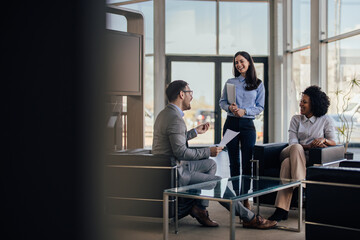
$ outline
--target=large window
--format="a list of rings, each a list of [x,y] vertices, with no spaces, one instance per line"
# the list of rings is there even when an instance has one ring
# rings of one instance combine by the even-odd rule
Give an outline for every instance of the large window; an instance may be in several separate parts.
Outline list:
[[[268,36],[269,32],[269,4],[265,1],[222,1],[218,3],[214,0],[165,0],[165,49],[166,55],[178,55],[195,56],[199,55],[214,56],[231,56],[241,50],[249,52],[253,56],[267,56],[269,52]],[[208,63],[181,62],[172,64],[172,78],[176,79],[181,78],[189,82],[194,91],[193,109],[186,114],[189,129],[201,121],[201,117],[207,117],[210,121],[214,122],[214,110],[218,96],[215,96],[214,85],[217,86],[214,80],[214,66]],[[150,0],[107,0],[107,4],[115,4],[120,7],[136,10],[143,14],[145,22],[145,57],[144,66],[145,70],[144,83],[145,118],[145,147],[151,147],[153,131],[154,113],[154,70],[154,2]],[[107,24],[121,31],[126,31],[126,20],[115,17],[108,13]],[[213,142],[214,136],[214,131],[209,131],[208,136],[204,136],[204,143],[208,144]],[[262,142],[263,119],[260,119],[259,127],[259,142]],[[263,74],[264,68],[259,65],[259,73]],[[212,86],[209,89],[200,86]],[[213,109],[206,115],[208,109]]]
[[[301,98],[301,94],[305,89],[306,87],[310,86],[310,49],[294,52],[292,58],[292,81],[290,85],[290,89],[291,93],[289,99],[288,99],[290,110],[289,112],[291,116],[295,114],[299,114],[299,103]]]
[[[219,54],[232,55],[236,52],[241,50],[249,52],[252,55],[268,55],[268,19],[268,2],[220,2],[219,11],[220,20],[219,23],[220,28],[219,45]]]
[[[292,22],[291,30],[292,41],[290,45],[292,49],[288,50],[292,60],[291,65],[291,76],[288,76],[290,81],[288,81],[288,100],[288,113],[289,117],[295,114],[299,114],[299,102],[301,98],[301,94],[306,87],[310,86],[311,79],[310,78],[310,53],[311,55],[310,46],[310,0],[303,0],[299,1],[295,0],[292,0],[292,6],[291,10]]]
[[[353,129],[350,141],[360,143],[360,87],[355,85],[351,88],[351,81],[356,80],[360,80],[360,31],[360,15],[358,14],[360,10],[360,2],[351,0],[328,0],[327,29],[329,38],[327,45],[327,80],[328,93],[331,99],[331,106],[328,114],[333,118],[336,129],[342,128],[342,124],[339,119],[339,113],[344,112],[347,119],[353,118]],[[343,143],[343,138],[342,134],[338,134],[338,141]],[[352,32],[351,36],[346,35]]]
[[[292,3],[292,18],[293,26],[292,37],[293,41],[292,43],[292,47],[295,48],[309,44],[310,44],[310,0],[293,0]]]
[[[338,113],[345,111],[346,118],[353,116],[353,130],[350,141],[353,142],[360,142],[360,87],[358,86],[351,87],[351,81],[355,79],[360,80],[360,45],[358,44],[360,41],[360,35],[332,42],[327,45],[328,53],[327,61],[328,61],[327,67],[328,77],[328,93],[331,99],[331,106],[328,114],[333,118],[336,127],[338,128],[342,126],[338,116]],[[342,138],[341,134],[338,134],[338,141],[342,143]]]
[[[210,145],[214,143],[214,130],[215,124],[214,102],[215,96],[214,83],[215,79],[214,70],[215,70],[214,63],[202,62],[172,62],[171,78],[172,80],[185,79],[189,84],[190,89],[193,90],[193,99],[191,103],[191,109],[184,112],[184,119],[188,129],[191,129],[203,123],[208,122],[210,123],[210,129],[206,133],[199,135],[195,139],[190,140],[189,144],[202,145]]]
[[[286,113],[290,117],[298,112],[298,106],[302,91],[308,86],[317,82],[328,95],[330,97],[331,103],[328,113],[333,119],[335,126],[339,128],[341,124],[339,120],[338,113],[344,111],[349,115],[354,116],[353,129],[351,142],[360,142],[360,87],[356,86],[349,92],[351,81],[355,79],[360,80],[360,15],[358,14],[360,10],[360,1],[348,0],[329,0],[325,1],[295,0],[288,0],[282,2],[292,6],[290,15],[285,15],[285,20],[290,17],[292,23],[290,27],[284,25],[289,33],[284,38],[288,46],[285,55],[288,63],[291,67],[291,71],[284,70],[288,88],[287,105]],[[319,32],[312,29],[317,23],[319,26]],[[319,12],[311,11],[311,7],[319,8]],[[310,68],[318,61],[319,68]],[[320,31],[320,37],[319,42],[311,42],[319,38]],[[339,137],[338,142],[342,142]],[[290,34],[291,38],[287,38]]]
[[[337,35],[355,30],[360,28],[360,14],[359,16],[360,1],[354,0],[328,0],[328,24],[327,28],[328,32],[328,37],[332,37]]]
[[[166,2],[166,54],[199,54],[212,55],[216,53],[216,2],[212,1],[190,1],[168,0]]]

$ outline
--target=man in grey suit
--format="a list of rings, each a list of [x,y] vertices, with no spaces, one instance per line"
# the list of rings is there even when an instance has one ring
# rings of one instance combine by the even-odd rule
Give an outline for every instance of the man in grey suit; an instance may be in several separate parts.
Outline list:
[[[182,80],[177,80],[170,83],[166,89],[166,93],[169,103],[159,114],[156,119],[154,126],[153,146],[152,150],[153,154],[158,154],[175,156],[177,160],[179,181],[179,186],[194,184],[208,181],[222,179],[216,175],[216,162],[208,157],[216,157],[222,151],[222,147],[189,148],[187,141],[195,137],[199,134],[205,133],[209,128],[209,123],[204,123],[189,131],[188,132],[183,118],[184,114],[183,111],[191,109],[192,93],[187,83]],[[258,215],[257,216],[239,202],[235,206],[236,214],[243,220],[243,227],[265,229],[276,226],[277,222],[267,220]],[[200,224],[210,227],[216,227],[219,225],[210,219],[206,208],[208,205],[208,200],[198,200],[191,206],[190,215],[198,220]],[[226,189],[224,194],[231,195],[235,195],[230,189]],[[229,210],[228,204],[221,204]]]

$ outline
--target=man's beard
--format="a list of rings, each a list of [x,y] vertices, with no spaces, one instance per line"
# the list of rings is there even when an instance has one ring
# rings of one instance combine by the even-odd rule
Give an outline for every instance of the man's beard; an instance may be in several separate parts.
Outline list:
[[[191,108],[191,104],[189,103],[188,105],[184,104],[183,105],[183,109],[186,110],[190,110]]]

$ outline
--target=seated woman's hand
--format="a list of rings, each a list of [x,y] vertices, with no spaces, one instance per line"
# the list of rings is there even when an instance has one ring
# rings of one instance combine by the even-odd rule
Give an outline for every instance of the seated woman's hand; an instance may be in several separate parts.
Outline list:
[[[326,143],[325,145],[326,139],[324,138],[316,138],[318,139],[314,139],[311,143],[312,144],[310,144],[312,148],[320,147],[321,148],[327,147]]]

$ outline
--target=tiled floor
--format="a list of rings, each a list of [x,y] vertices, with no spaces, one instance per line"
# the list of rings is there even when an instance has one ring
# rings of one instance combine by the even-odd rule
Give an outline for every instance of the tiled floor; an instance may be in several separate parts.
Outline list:
[[[210,218],[217,221],[220,226],[216,228],[206,228],[201,226],[196,220],[189,216],[184,218],[179,221],[179,230],[178,234],[174,234],[174,224],[170,224],[169,240],[190,240],[194,239],[199,240],[210,240],[229,239],[229,212],[216,202],[210,202],[209,210]],[[108,228],[109,240],[144,240],[159,240],[163,238],[162,229],[162,222],[151,222],[123,221],[113,219],[111,227]],[[302,223],[302,232],[293,232],[276,229],[265,230],[247,229],[243,228],[238,219],[236,219],[236,226],[235,235],[236,239],[257,240],[280,240],[305,240],[305,224]],[[279,225],[297,228],[297,211],[291,210],[288,221],[280,222]],[[273,212],[274,208],[265,207],[261,207],[260,212],[264,217],[268,217]]]

